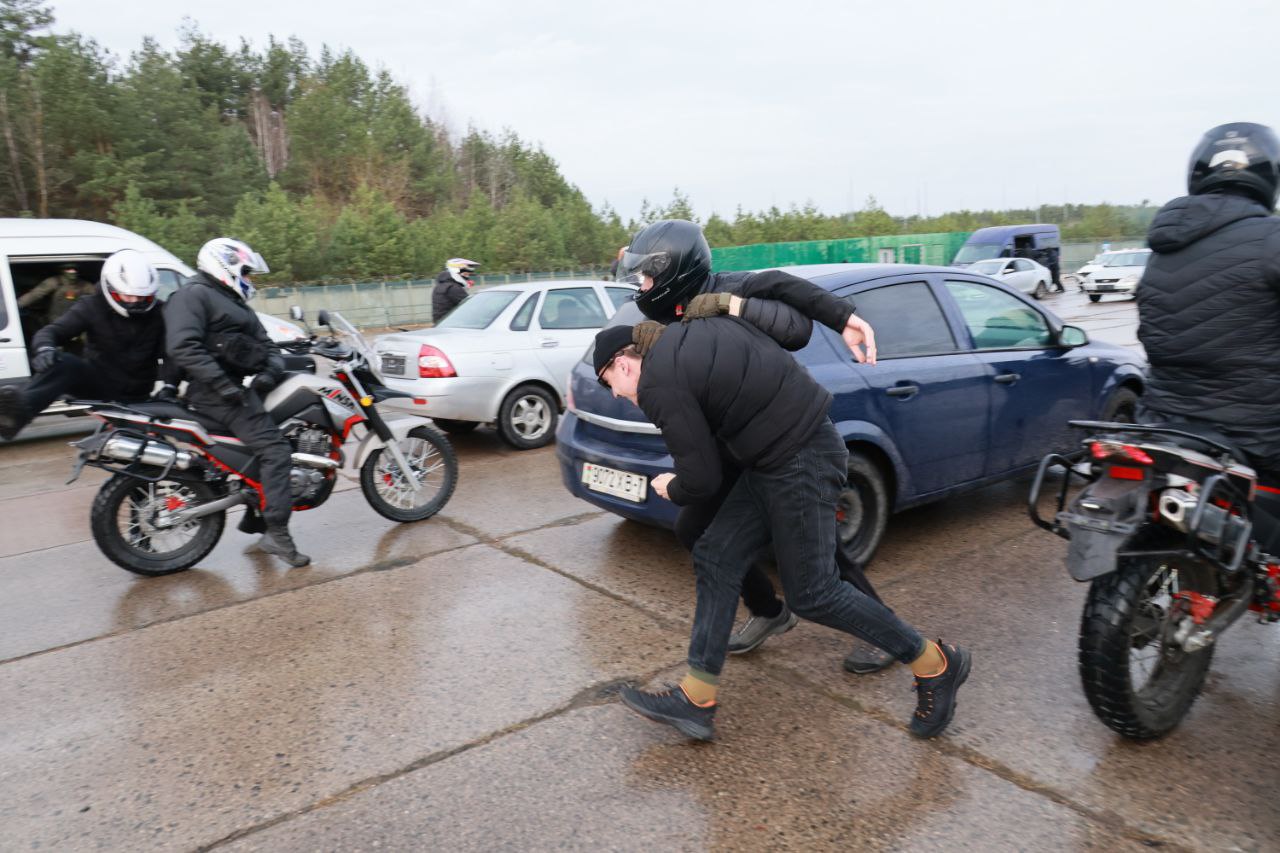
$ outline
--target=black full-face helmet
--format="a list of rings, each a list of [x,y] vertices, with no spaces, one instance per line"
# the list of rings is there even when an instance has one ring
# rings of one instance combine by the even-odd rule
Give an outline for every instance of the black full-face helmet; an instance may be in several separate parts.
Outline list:
[[[652,288],[637,295],[636,304],[648,319],[669,323],[677,319],[677,308],[698,292],[711,273],[711,252],[701,228],[694,223],[684,220],[662,220],[650,224],[634,236],[619,263],[618,280],[641,285],[642,276],[652,277],[654,281]]]
[[[1280,194],[1280,142],[1272,129],[1256,123],[1239,122],[1221,125],[1208,131],[1192,153],[1188,176],[1188,192],[1193,195],[1217,191],[1225,191],[1246,195],[1273,210]]]

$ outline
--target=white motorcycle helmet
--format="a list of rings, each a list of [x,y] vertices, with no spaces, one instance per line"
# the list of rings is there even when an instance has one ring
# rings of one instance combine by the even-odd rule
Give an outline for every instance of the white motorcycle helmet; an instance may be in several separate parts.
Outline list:
[[[474,271],[481,264],[464,258],[450,258],[445,265],[447,270],[453,279],[467,287],[472,287],[472,281],[467,276]]]
[[[120,315],[126,317],[144,314],[155,307],[158,287],[158,277],[153,267],[139,251],[125,248],[109,256],[104,263],[101,271],[100,286],[109,306]]]
[[[247,275],[269,273],[270,269],[262,257],[243,242],[232,238],[220,237],[209,241],[200,249],[197,258],[197,268],[228,287],[245,301],[252,299],[256,291]]]

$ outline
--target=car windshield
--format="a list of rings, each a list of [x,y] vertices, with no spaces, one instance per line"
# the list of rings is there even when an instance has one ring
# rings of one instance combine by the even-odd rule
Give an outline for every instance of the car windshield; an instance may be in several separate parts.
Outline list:
[[[998,257],[1004,248],[1003,244],[964,244],[956,255],[953,263],[960,264],[966,264]]]
[[[998,273],[1004,265],[1005,261],[1001,259],[981,261],[971,265],[970,270],[979,274],[992,275]]]
[[[1105,257],[1102,262],[1102,266],[1109,267],[1140,266],[1145,266],[1150,255],[1150,252],[1128,252],[1124,253],[1118,253]]]
[[[506,307],[519,295],[520,291],[506,290],[504,291],[484,291],[472,294],[455,308],[442,320],[436,324],[436,328],[451,328],[482,329],[487,328]]]

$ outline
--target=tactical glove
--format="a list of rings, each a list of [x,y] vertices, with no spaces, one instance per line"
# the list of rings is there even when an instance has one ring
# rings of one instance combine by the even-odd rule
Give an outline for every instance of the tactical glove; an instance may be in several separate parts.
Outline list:
[[[721,315],[730,313],[733,295],[726,292],[721,293],[706,293],[695,296],[686,307],[683,315],[682,322]]]
[[[636,324],[633,328],[632,340],[639,355],[643,358],[652,348],[656,343],[665,329],[664,324],[651,320],[646,320]]]

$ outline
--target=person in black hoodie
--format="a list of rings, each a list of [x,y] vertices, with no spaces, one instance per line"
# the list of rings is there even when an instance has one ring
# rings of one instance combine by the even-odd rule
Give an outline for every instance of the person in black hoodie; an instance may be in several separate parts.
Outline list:
[[[446,262],[445,269],[437,276],[432,295],[432,322],[438,323],[463,301],[467,298],[469,289],[474,285],[470,276],[480,264],[463,258],[451,258]]]
[[[222,424],[257,455],[259,461],[261,510],[247,510],[241,529],[247,531],[266,529],[257,546],[296,567],[307,565],[311,559],[298,551],[288,529],[293,503],[291,483],[292,447],[263,405],[262,399],[280,381],[284,372],[283,356],[269,339],[255,311],[247,304],[256,292],[249,275],[270,271],[262,257],[241,241],[223,237],[207,242],[197,256],[197,274],[170,298],[166,307],[168,357],[183,370],[188,382],[187,398],[189,407]],[[254,376],[249,388],[244,387],[244,379]]]
[[[771,312],[762,322],[748,317],[756,326],[780,330],[776,337],[787,350],[799,350],[809,342],[813,319],[840,333],[857,362],[875,364],[876,354],[874,331],[854,313],[852,304],[805,280],[781,271],[711,273],[711,252],[701,228],[688,220],[661,220],[643,228],[622,252],[617,279],[641,288],[635,303],[648,319],[667,325],[681,318],[730,312],[732,296],[747,298],[757,312]],[[742,599],[752,616],[730,640],[729,653],[740,654],[753,650],[771,636],[785,632],[796,624],[796,618],[778,597],[766,572],[759,566],[752,566],[743,578]],[[674,528],[678,538],[689,550],[710,524],[736,480],[739,470],[724,453],[721,489],[704,499],[683,506]],[[873,673],[892,665],[894,658],[881,649],[858,642],[844,659],[845,670],[857,674]],[[863,570],[840,549],[836,557],[842,575],[868,596],[881,600]]]
[[[620,695],[626,706],[651,719],[672,725],[689,737],[711,740],[719,676],[725,659],[743,576],[753,556],[771,543],[789,607],[799,616],[862,638],[913,668],[919,700],[909,729],[920,738],[939,735],[954,716],[956,692],[969,674],[972,656],[962,648],[926,640],[881,603],[841,578],[836,565],[837,527],[835,504],[847,476],[847,450],[828,413],[832,398],[799,363],[760,330],[736,317],[709,317],[658,329],[641,357],[636,344],[647,339],[640,327],[615,326],[598,333],[592,357],[598,380],[616,396],[631,400],[661,429],[676,471],[654,477],[650,485],[658,495],[681,506],[706,501],[721,489],[720,445],[724,446],[742,470],[716,515],[694,547],[697,599],[685,678],[677,685],[653,693],[625,686]]]
[[[1151,366],[1138,415],[1143,422],[1176,422],[1207,427],[1233,442],[1268,481],[1280,480],[1280,220],[1273,213],[1280,190],[1280,143],[1271,128],[1251,123],[1230,123],[1208,130],[1192,154],[1188,175],[1188,195],[1171,200],[1154,216],[1147,238],[1153,252],[1137,290],[1139,337]]]
[[[36,333],[31,343],[33,380],[24,390],[11,385],[0,388],[0,438],[11,439],[53,401],[65,395],[104,401],[133,402],[147,399],[152,393],[164,354],[165,326],[162,311],[155,310],[158,281],[155,271],[140,252],[126,249],[113,254],[103,263],[99,287],[92,293],[75,300],[68,310]],[[166,384],[158,396],[172,398],[181,374],[165,359],[163,375]],[[85,339],[83,359],[63,351],[63,347],[83,335]]]

